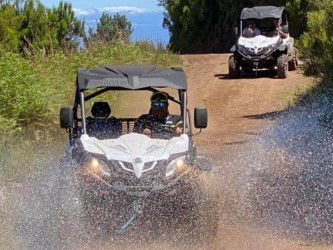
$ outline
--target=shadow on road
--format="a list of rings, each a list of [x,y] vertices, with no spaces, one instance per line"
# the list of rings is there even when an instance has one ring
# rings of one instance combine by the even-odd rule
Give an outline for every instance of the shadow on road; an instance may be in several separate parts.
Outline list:
[[[255,71],[249,72],[242,72],[240,75],[240,76],[233,77],[228,74],[229,73],[221,74],[215,74],[214,76],[218,78],[218,79],[225,80],[243,79],[264,78],[278,79],[276,71],[262,70],[258,70],[256,73]]]
[[[279,110],[281,111],[276,111],[263,113],[259,114],[243,116],[243,118],[254,119],[266,119],[275,120],[282,117],[284,115],[288,113],[288,110]]]
[[[224,145],[241,145],[245,144],[249,142],[249,140],[242,140],[244,141],[240,141],[228,142],[222,144]]]

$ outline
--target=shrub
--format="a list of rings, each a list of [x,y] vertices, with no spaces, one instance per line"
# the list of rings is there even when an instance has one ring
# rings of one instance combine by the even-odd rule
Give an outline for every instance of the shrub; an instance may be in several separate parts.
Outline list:
[[[303,34],[298,42],[298,46],[300,53],[301,58],[305,61],[305,67],[304,67],[306,75],[319,75],[323,74],[332,79],[333,55],[333,33],[331,28],[333,21],[333,3],[329,3],[322,9],[312,11],[308,13],[307,20],[307,27],[308,31]]]
[[[42,87],[41,77],[36,74],[33,68],[26,60],[22,59],[19,55],[11,53],[5,53],[0,56],[0,115],[1,113],[0,120],[2,121],[0,124],[0,133],[16,133],[20,131],[24,128],[31,127],[38,129],[38,127],[43,126],[49,122],[49,104],[47,91],[45,91]]]

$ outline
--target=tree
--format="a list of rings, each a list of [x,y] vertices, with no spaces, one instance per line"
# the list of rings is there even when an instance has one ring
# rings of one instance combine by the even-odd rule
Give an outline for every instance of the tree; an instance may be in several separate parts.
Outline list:
[[[77,19],[71,5],[72,4],[60,2],[57,8],[48,9],[38,0],[27,0],[23,8],[22,13],[23,19],[21,29],[21,38],[23,42],[22,50],[36,51],[41,50],[45,51],[46,54],[52,53],[54,49],[75,49],[78,45],[71,39],[75,36],[84,36],[84,22]]]
[[[333,67],[333,32],[331,28],[333,23],[333,2],[330,0],[317,0],[308,2],[307,22],[307,30],[301,36],[298,43],[300,54],[305,63],[304,67],[307,74],[320,74],[324,73],[328,77],[332,79],[333,77],[332,69]]]
[[[7,51],[19,52],[20,44],[21,44],[20,37],[19,29],[22,18],[22,16],[17,14],[17,13],[13,5],[7,4],[2,4],[4,5],[0,5],[0,41],[1,47]]]
[[[242,0],[168,0],[160,0],[160,5],[166,9],[163,26],[169,29],[171,35],[169,44],[171,49],[178,52],[183,53],[212,52],[224,52],[229,50],[236,37],[233,32],[233,28],[242,8],[244,7],[253,5],[250,0],[240,1]]]
[[[37,0],[27,0],[23,8],[22,12],[23,18],[21,28],[21,40],[23,41],[22,46],[22,50],[27,49],[36,50],[43,49],[47,50],[52,43],[50,31],[48,25],[47,15],[46,8]]]
[[[88,32],[91,40],[100,40],[109,42],[110,41],[116,41],[120,40],[122,41],[129,42],[130,40],[130,35],[131,35],[133,31],[132,26],[130,22],[125,16],[118,13],[112,17],[112,16],[104,12],[100,18],[98,23],[97,24],[96,32],[92,29],[90,28]]]
[[[75,48],[75,42],[73,39],[77,36],[85,37],[84,26],[84,22],[77,19],[70,3],[66,3],[60,2],[58,8],[52,8],[51,15],[56,15],[57,37],[57,41],[61,48],[66,48],[74,46]]]

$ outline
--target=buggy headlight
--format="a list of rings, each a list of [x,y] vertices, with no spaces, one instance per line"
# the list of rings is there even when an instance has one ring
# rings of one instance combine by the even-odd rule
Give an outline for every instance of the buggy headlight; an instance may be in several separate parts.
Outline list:
[[[88,172],[95,174],[101,175],[105,175],[109,176],[111,175],[111,171],[110,167],[109,167],[107,162],[101,159],[94,157],[93,157],[89,159],[87,163],[87,168]]]
[[[185,172],[188,168],[188,166],[185,161],[185,156],[183,156],[178,158],[177,158],[173,160],[168,164],[166,168],[166,172],[165,177],[169,177],[175,174],[181,173]]]

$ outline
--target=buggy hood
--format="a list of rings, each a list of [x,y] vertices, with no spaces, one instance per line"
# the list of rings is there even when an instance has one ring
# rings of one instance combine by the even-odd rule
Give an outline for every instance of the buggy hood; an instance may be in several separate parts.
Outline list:
[[[275,45],[280,46],[281,44],[285,44],[289,38],[283,39],[279,36],[272,37],[268,37],[261,35],[260,35],[252,38],[250,38],[240,37],[239,40],[238,44],[247,48],[249,48],[256,54],[262,50],[264,48],[268,48],[269,46],[272,50]]]
[[[80,137],[81,141],[86,152],[103,155],[109,160],[113,160],[130,163],[133,167],[135,174],[139,179],[144,171],[145,173],[144,167],[145,163],[161,160],[167,160],[171,155],[185,153],[189,150],[189,138],[185,133],[178,137],[175,137],[169,140],[159,139],[152,139],[145,135],[134,133],[130,133],[122,136],[117,139],[99,140],[94,137],[90,137],[85,134]]]
[[[274,18],[281,18],[283,12],[285,8],[283,6],[279,7],[271,6],[255,6],[257,7],[249,8],[244,8],[241,13],[241,18],[242,20],[247,19],[255,19]]]

